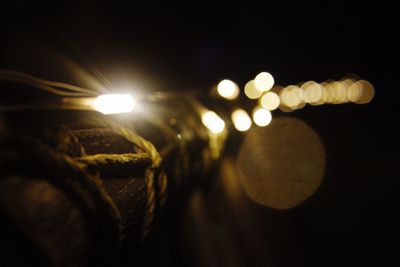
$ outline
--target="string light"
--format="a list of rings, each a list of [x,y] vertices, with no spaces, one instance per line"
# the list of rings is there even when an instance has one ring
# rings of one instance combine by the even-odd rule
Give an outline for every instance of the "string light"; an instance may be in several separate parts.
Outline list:
[[[332,81],[334,100],[334,104],[339,104],[348,102],[347,101],[347,89],[346,84],[341,81],[334,81],[333,83]]]
[[[202,118],[202,122],[212,133],[217,134],[222,133],[225,127],[225,123],[215,112],[211,111],[205,111],[202,115],[201,120]]]
[[[262,96],[260,100],[260,105],[264,108],[271,111],[276,109],[279,107],[280,103],[280,99],[278,95],[276,93],[272,92],[268,92]]]
[[[267,126],[271,122],[272,118],[271,112],[270,111],[259,106],[260,107],[256,107],[253,113],[253,120],[255,124],[261,127]]]
[[[223,80],[218,84],[217,89],[218,94],[222,97],[229,100],[232,100],[237,98],[239,94],[239,88],[237,85],[237,84],[230,80],[226,79],[224,80]]]
[[[281,90],[280,94],[281,102],[292,109],[297,109],[302,104],[303,100],[303,92],[298,86],[294,85],[291,85]]]
[[[372,84],[365,80],[361,80],[357,82],[360,87],[362,88],[362,92],[361,96],[356,103],[361,104],[366,104],[370,102],[373,98],[375,94],[375,92],[374,88]]]
[[[311,104],[317,103],[322,99],[323,91],[323,87],[319,84],[314,81],[308,81],[301,86],[301,88],[304,94],[304,102]]]
[[[269,90],[273,87],[274,83],[274,79],[272,75],[270,73],[266,72],[261,72],[256,76],[254,80],[256,89],[262,92],[268,91]]]
[[[347,94],[348,99],[352,102],[355,103],[357,103],[360,99],[363,93],[363,89],[361,85],[362,84],[358,82],[354,82],[348,89]]]
[[[366,104],[372,101],[375,94],[375,90],[372,84],[367,81],[363,80],[356,81],[349,78],[348,78],[337,81],[330,80],[319,83],[313,81],[308,81],[304,83],[299,87],[296,85],[290,85],[284,88],[279,91],[280,104],[279,108],[286,113],[303,107],[307,104],[315,105],[330,104],[342,104],[350,102],[361,104]]]
[[[135,102],[132,96],[128,94],[104,94],[95,98],[93,105],[94,110],[98,111],[104,114],[115,114],[131,112],[135,106]]]
[[[246,111],[242,109],[237,109],[232,113],[231,118],[233,122],[235,128],[239,131],[245,131],[249,130],[252,124],[250,117]]]
[[[251,80],[245,85],[244,92],[246,96],[250,99],[255,99],[259,98],[262,94],[263,92],[257,89],[255,85],[255,81],[253,80]]]

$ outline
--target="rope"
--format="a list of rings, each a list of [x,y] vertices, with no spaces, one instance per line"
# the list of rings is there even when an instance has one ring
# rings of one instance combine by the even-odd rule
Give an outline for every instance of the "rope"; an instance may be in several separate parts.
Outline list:
[[[154,219],[154,213],[156,205],[156,199],[155,176],[157,179],[157,183],[162,186],[156,186],[159,188],[158,193],[160,205],[162,208],[167,197],[167,177],[165,173],[161,171],[161,164],[162,160],[160,155],[152,143],[139,136],[132,131],[119,124],[109,120],[108,121],[102,120],[100,121],[96,121],[96,124],[106,127],[121,135],[122,136],[132,143],[150,157],[151,161],[151,165],[147,168],[145,173],[146,197],[147,197],[146,204],[146,210],[142,227],[142,239],[148,234]]]

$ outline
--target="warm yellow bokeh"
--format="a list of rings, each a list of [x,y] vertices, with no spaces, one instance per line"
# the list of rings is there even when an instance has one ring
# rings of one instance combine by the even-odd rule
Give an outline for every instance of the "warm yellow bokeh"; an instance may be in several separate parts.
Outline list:
[[[242,109],[237,109],[232,113],[231,118],[235,128],[239,131],[245,131],[249,130],[252,124],[251,118],[250,117],[246,111]]]
[[[336,81],[332,83],[334,99],[334,104],[340,104],[345,103],[348,101],[347,94],[347,88],[345,83],[341,81]]]
[[[224,80],[223,80],[218,84],[217,89],[218,94],[222,97],[229,100],[232,100],[237,98],[239,94],[239,88],[237,84],[230,80],[226,79]]]
[[[100,112],[104,114],[115,114],[131,112],[135,106],[135,102],[131,95],[127,94],[105,94],[98,96],[94,101],[93,105],[92,105],[95,110]]]
[[[347,92],[347,96],[349,100],[350,101],[356,103],[360,100],[361,96],[362,96],[363,90],[362,86],[360,82],[355,82],[348,88]]]
[[[278,95],[276,93],[272,92],[267,92],[267,93],[263,95],[260,99],[260,105],[264,108],[271,111],[276,109],[279,107],[280,103],[280,99]]]
[[[244,92],[246,96],[250,99],[255,99],[259,98],[262,94],[263,92],[259,90],[255,87],[255,82],[256,81],[252,80],[245,85]]]
[[[287,106],[291,108],[292,109],[297,109],[302,103],[303,105],[303,93],[301,89],[297,86],[295,85],[291,85],[281,90],[280,95],[280,99],[282,104]]]
[[[221,133],[224,129],[225,127],[225,123],[215,112],[211,111],[205,111],[202,115],[201,120],[202,118],[202,122],[212,133],[217,134]]]
[[[272,75],[270,73],[266,72],[261,72],[256,76],[254,80],[255,82],[255,86],[259,91],[264,92],[269,90],[273,87],[274,83],[274,79]]]
[[[320,102],[323,96],[323,87],[319,84],[314,81],[308,81],[301,86],[301,88],[303,91],[304,102],[311,104],[315,104]]]
[[[364,104],[368,103],[373,99],[375,92],[373,85],[367,81],[363,80],[356,81],[352,78],[346,78],[339,81],[329,80],[319,83],[313,81],[309,81],[295,85],[290,85],[284,88],[279,91],[280,104],[279,108],[285,112],[290,112],[294,110],[303,108],[307,103],[312,105],[333,104],[342,104],[352,102],[360,104]]]
[[[336,103],[334,88],[332,85],[333,81],[325,81],[327,82],[323,82],[322,84],[324,88],[323,97],[324,98],[326,103],[330,103],[331,104]]]
[[[362,89],[362,94],[360,98],[356,103],[362,104],[366,104],[370,102],[373,98],[375,94],[375,92],[374,88],[372,84],[365,80],[361,80],[357,82],[360,84],[360,85]]]
[[[253,120],[255,124],[261,127],[267,126],[271,122],[272,118],[272,115],[270,111],[259,106],[260,107],[256,107],[253,112]]]

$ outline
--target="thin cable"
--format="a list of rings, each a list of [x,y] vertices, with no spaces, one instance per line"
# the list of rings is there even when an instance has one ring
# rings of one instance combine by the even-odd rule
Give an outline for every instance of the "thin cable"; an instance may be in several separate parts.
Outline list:
[[[39,88],[51,93],[58,95],[65,96],[96,96],[99,94],[92,90],[83,88],[76,86],[64,83],[51,81],[46,80],[37,78],[23,73],[12,71],[0,70],[0,79],[3,80],[14,81],[19,82],[23,82]],[[55,87],[62,88],[68,91],[60,90],[53,87]]]

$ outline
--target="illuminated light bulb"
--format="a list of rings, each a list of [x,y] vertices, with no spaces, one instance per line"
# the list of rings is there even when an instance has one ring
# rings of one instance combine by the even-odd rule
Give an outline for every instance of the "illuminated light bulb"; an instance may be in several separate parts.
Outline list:
[[[100,112],[104,114],[115,114],[131,112],[135,106],[135,102],[131,95],[127,94],[105,94],[97,97],[92,105],[95,110]]]
[[[361,80],[356,83],[359,83],[362,89],[362,94],[360,98],[356,103],[361,104],[365,104],[370,103],[373,98],[375,94],[375,92],[374,88],[372,84],[365,80]]]
[[[355,82],[348,88],[347,92],[347,96],[350,101],[356,103],[359,101],[363,93],[363,88],[360,82]]]
[[[330,82],[326,81],[328,82],[323,82],[322,84],[324,87],[324,91],[323,96],[326,100],[324,101],[327,103],[333,104],[337,103],[335,96],[334,87],[332,85],[333,82]]]
[[[318,103],[321,101],[323,93],[323,87],[319,84],[314,81],[309,81],[305,83],[301,86],[304,94],[304,102],[312,104]]]
[[[340,98],[344,100],[343,103],[347,103],[349,102],[348,93],[348,89],[351,84],[347,79],[345,80],[341,80],[340,82],[342,88],[344,88],[340,90],[342,90],[340,93]]]
[[[300,87],[296,86],[291,86],[289,90],[297,96],[297,97],[300,101],[299,105],[302,105],[300,104],[305,103],[304,100],[304,93],[302,89]]]
[[[346,84],[341,81],[336,81],[332,83],[332,84],[334,92],[334,103],[339,104],[344,103],[348,101],[347,96],[347,89]]]
[[[237,98],[239,94],[239,88],[237,85],[237,84],[230,80],[226,79],[220,82],[217,87],[218,94],[222,97],[229,100],[232,100]]]
[[[264,92],[269,90],[273,87],[274,83],[274,79],[272,75],[270,73],[266,72],[260,72],[255,78],[255,86],[259,91]]]
[[[261,107],[258,107],[254,110],[253,115],[253,120],[255,124],[261,127],[267,126],[271,122],[272,118],[271,112],[268,110]]]
[[[201,118],[202,120],[202,122],[212,133],[217,134],[221,133],[224,129],[225,127],[225,123],[215,112],[211,111],[207,111],[203,113]]]
[[[324,104],[328,103],[328,94],[326,86],[326,82],[321,82],[323,83],[320,83],[322,90],[322,94],[321,99],[318,103],[318,105],[320,104]]]
[[[279,94],[281,105],[285,105],[286,95],[287,90],[286,87],[284,88],[281,90],[280,90]]]
[[[250,99],[255,99],[259,98],[262,94],[262,91],[258,90],[255,86],[255,82],[256,81],[252,80],[245,85],[244,92],[246,96]]]
[[[280,95],[281,101],[282,102],[287,106],[293,109],[297,109],[297,107],[301,105],[303,101],[302,100],[302,91],[299,87],[294,85],[290,85],[282,90]]]
[[[268,92],[262,96],[260,100],[260,105],[264,108],[271,111],[276,109],[279,107],[280,103],[280,99],[278,95],[276,93],[272,92]]]
[[[281,105],[280,106],[286,107],[292,110],[286,103],[287,103],[288,96],[288,92],[287,87],[286,87],[282,89],[279,94],[280,100]]]
[[[321,83],[318,84],[321,90],[321,95],[319,100],[315,102],[309,103],[312,105],[321,105],[327,103],[327,93],[325,88],[323,84]]]
[[[328,91],[326,87],[326,84],[322,83],[321,82],[322,90],[321,104],[324,104],[329,103],[328,99],[329,97],[328,95]]]
[[[233,122],[235,128],[239,131],[245,131],[249,130],[252,124],[251,118],[250,117],[246,111],[242,109],[237,109],[232,113],[231,118]]]

